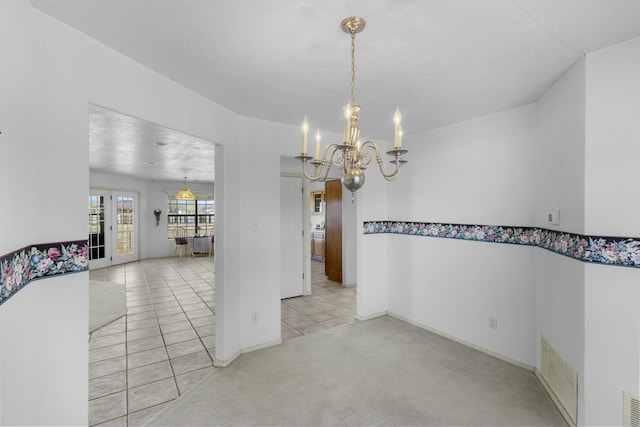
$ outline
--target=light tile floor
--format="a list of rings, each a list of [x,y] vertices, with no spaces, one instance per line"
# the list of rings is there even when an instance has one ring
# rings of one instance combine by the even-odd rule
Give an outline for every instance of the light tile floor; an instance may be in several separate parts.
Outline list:
[[[163,408],[215,369],[213,365],[215,340],[215,295],[213,258],[208,257],[194,258],[187,257],[148,260],[90,271],[90,280],[125,283],[127,299],[127,315],[97,330],[89,336],[89,426],[141,426]],[[326,279],[323,263],[312,261],[312,295],[282,300],[282,338],[287,339],[315,332],[353,321],[356,308],[356,288],[345,288]]]
[[[97,330],[89,336],[89,425],[138,426],[143,424],[165,406],[213,370],[215,302],[213,257],[196,258],[172,258],[149,260],[90,271],[90,280],[124,283],[126,287],[127,315]]]
[[[346,288],[335,282],[329,281],[324,273],[324,263],[311,260],[311,273],[312,295],[293,298],[282,300],[281,309],[281,320],[282,338],[286,339],[308,334],[354,321],[356,310],[356,287]]]

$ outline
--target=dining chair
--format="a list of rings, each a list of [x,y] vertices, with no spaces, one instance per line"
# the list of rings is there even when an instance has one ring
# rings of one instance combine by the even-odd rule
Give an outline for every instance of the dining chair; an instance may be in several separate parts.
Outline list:
[[[174,235],[174,240],[175,244],[174,255],[179,254],[180,259],[183,254],[187,255],[191,249],[191,255],[194,256],[193,251],[190,245],[189,241],[187,237],[187,230],[184,228],[176,228]]]

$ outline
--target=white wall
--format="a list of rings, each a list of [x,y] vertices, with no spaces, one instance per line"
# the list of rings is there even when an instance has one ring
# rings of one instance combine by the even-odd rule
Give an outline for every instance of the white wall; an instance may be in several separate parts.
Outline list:
[[[406,138],[405,146],[410,152],[405,156],[409,163],[403,167],[401,177],[395,182],[389,184],[389,219],[398,220],[472,224],[482,224],[531,226],[533,221],[534,203],[533,197],[534,183],[533,145],[536,122],[536,108],[534,104],[523,106]]]
[[[535,364],[534,324],[535,320],[534,248],[529,247],[399,235],[390,235],[388,241],[388,311],[528,365]],[[409,160],[400,179],[389,187],[389,219],[398,220],[470,224],[531,225],[533,209],[533,135],[536,123],[535,106],[529,105],[417,135],[415,148],[408,142]],[[498,318],[498,329],[489,328],[489,317]]]
[[[74,84],[65,76],[67,56],[63,53],[54,61],[49,60],[54,53],[46,51],[45,40],[36,29],[39,25],[26,1],[3,1],[0,16],[0,39],[3,61],[0,82],[0,115],[2,119],[0,141],[0,158],[4,159],[0,174],[0,181],[18,188],[0,209],[1,231],[0,253],[4,254],[29,244],[86,239],[86,199],[88,184],[88,168],[79,166],[87,164],[88,150],[74,149],[87,132],[86,111],[83,129],[76,127],[77,121],[65,114],[74,108],[59,103],[77,98]],[[0,425],[75,424],[87,423],[87,378],[88,272],[32,282],[0,307]]]
[[[587,118],[586,137],[586,167],[585,222],[587,231],[593,234],[614,236],[618,234],[640,236],[640,225],[637,215],[640,204],[638,197],[630,197],[629,186],[638,182],[638,165],[637,160],[640,154],[638,112],[640,108],[640,38],[588,55],[586,68],[587,78],[586,114]]]
[[[388,307],[387,302],[388,268],[394,270],[397,266],[388,262],[387,237],[383,235],[363,235],[362,223],[368,221],[383,220],[388,218],[387,208],[388,202],[387,196],[390,186],[395,187],[398,184],[386,182],[375,168],[368,168],[366,175],[366,181],[364,185],[356,194],[356,214],[359,230],[356,237],[357,247],[357,278],[358,282],[357,297],[357,316],[363,319],[385,313]],[[407,179],[405,185],[410,183]]]
[[[585,272],[585,407],[583,425],[622,425],[622,392],[627,391],[640,396],[640,344],[640,313],[638,309],[640,298],[640,273],[635,269],[594,265],[586,265]]]
[[[280,339],[280,279],[281,251],[279,250],[281,237],[280,228],[280,153],[274,149],[282,137],[282,125],[244,117],[240,119],[239,134],[239,155],[242,160],[239,165],[239,182],[234,183],[238,193],[242,195],[239,208],[236,212],[238,223],[241,230],[239,244],[242,249],[227,267],[239,269],[241,274],[240,281],[234,284],[241,297],[235,311],[240,325],[240,347],[244,348]],[[259,322],[251,324],[251,313],[257,313]],[[231,187],[226,186],[227,195]]]
[[[88,154],[88,104],[93,103],[232,147],[237,141],[237,117],[227,110],[176,84],[31,8],[26,0],[7,0],[2,3],[0,38],[3,52],[1,111],[3,115],[0,157],[8,160],[0,170],[0,179],[31,190],[13,195],[12,203],[21,209],[0,209],[2,231],[1,252],[6,253],[31,243],[86,239],[86,203],[89,186]],[[83,425],[88,421],[88,339],[88,272],[33,282],[0,307],[0,387],[2,398],[0,405],[0,423],[4,425]],[[216,272],[217,287],[224,287],[226,276]],[[227,336],[217,336],[223,348]],[[228,233],[229,240],[237,240],[238,236]]]
[[[640,38],[588,55],[586,61],[587,88],[586,93],[586,160],[585,227],[588,234],[619,236],[640,236],[640,223],[638,219],[640,200],[637,196],[638,164],[640,157],[640,125],[638,119],[640,108]],[[640,269],[614,268],[596,265],[587,265],[585,271],[585,386],[587,390],[585,398],[585,425],[622,425],[622,390],[640,394],[640,308]]]
[[[585,88],[585,61],[581,60],[568,70],[538,102],[538,126],[535,145],[536,203],[535,225],[544,228],[582,234],[584,230]],[[585,374],[584,333],[585,324],[584,293],[585,267],[583,263],[539,249],[535,251],[536,303],[536,365],[540,370],[540,334],[544,336],[578,372],[578,419],[580,424],[584,419]],[[560,210],[560,225],[552,225],[547,222],[547,213],[552,210]]]
[[[6,159],[19,157],[26,158],[30,149],[23,142],[27,140],[29,128],[26,124],[26,111],[29,104],[27,76],[28,65],[27,50],[29,31],[29,5],[16,1],[3,3],[3,11],[0,15],[0,50],[3,54],[3,65],[0,69],[0,116],[3,120],[0,124],[0,158]],[[0,254],[4,254],[30,243],[29,227],[25,217],[17,217],[10,209],[0,209],[0,225],[12,222],[17,226],[2,231],[3,237],[0,241]],[[6,369],[5,354],[7,346],[15,344],[3,336],[7,318],[4,307],[0,305],[0,379],[4,376]],[[12,201],[17,205],[33,208],[33,199],[28,192],[18,192]],[[15,175],[20,170],[5,166],[0,169],[0,181],[5,182],[15,182]],[[4,388],[0,381],[0,424],[4,424],[5,415],[2,403],[5,395]]]

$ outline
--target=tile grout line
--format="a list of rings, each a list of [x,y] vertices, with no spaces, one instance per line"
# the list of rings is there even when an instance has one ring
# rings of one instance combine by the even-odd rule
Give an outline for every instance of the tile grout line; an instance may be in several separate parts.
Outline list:
[[[187,316],[185,311],[187,319],[194,330],[207,355],[211,361],[213,367],[215,367],[214,363],[214,359],[210,353],[201,337],[191,319]],[[214,326],[215,324],[215,312],[204,300],[200,295],[190,284],[179,271],[178,274],[196,294],[202,303],[211,311],[214,318]],[[204,280],[200,274],[196,272],[191,268],[192,273],[193,272],[199,277]],[[178,299],[178,303],[184,312],[183,306]],[[213,289],[215,290],[215,286]]]
[[[125,326],[125,391],[126,395],[125,404],[125,427],[128,427],[129,423],[129,391],[128,358],[129,354],[128,343],[128,309],[129,303],[128,299],[126,295],[127,283],[127,267],[125,264],[124,268],[125,272],[125,298],[127,309],[127,314],[124,316],[125,318],[124,322]]]
[[[167,361],[168,361],[174,383],[179,397],[180,395],[180,391],[178,386],[174,368],[171,360],[162,328],[158,319],[157,313],[155,310],[155,306],[153,302],[151,302],[158,327],[160,331],[160,335],[164,346],[165,351],[167,355]],[[163,274],[162,279],[171,292],[173,296],[177,300],[176,296]],[[143,273],[148,288],[148,282],[146,274],[143,269]],[[176,399],[173,399],[168,401],[171,401]],[[159,404],[167,403],[163,402]],[[185,315],[186,318],[186,312]]]

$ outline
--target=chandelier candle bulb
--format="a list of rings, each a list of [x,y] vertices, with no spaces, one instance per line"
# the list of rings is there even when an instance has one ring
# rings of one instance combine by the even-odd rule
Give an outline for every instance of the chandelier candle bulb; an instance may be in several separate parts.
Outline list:
[[[395,128],[394,149],[397,149],[401,147],[402,129],[400,125],[401,125],[401,114],[399,108],[398,106],[395,112],[393,120],[394,120]]]
[[[344,116],[345,120],[344,131],[344,142],[349,142],[350,130],[351,106],[352,105],[348,102],[344,108]]]
[[[316,162],[317,161],[319,160],[320,148],[320,144],[321,138],[320,134],[319,129],[317,129],[316,136],[315,158]]]
[[[302,123],[302,154],[306,156],[307,148],[307,137],[309,128],[309,124],[306,115]]]

